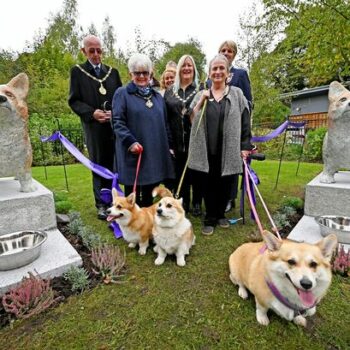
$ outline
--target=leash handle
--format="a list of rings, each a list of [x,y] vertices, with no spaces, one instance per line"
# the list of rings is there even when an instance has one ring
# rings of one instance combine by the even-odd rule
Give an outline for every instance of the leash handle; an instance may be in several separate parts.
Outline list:
[[[184,168],[180,179],[178,187],[176,192],[175,197],[177,200],[179,197],[179,196],[183,182],[188,165],[190,156],[190,152],[189,152]],[[199,121],[194,137],[196,137],[199,130],[200,125],[207,105],[207,100],[206,98],[203,104],[202,110]]]
[[[140,168],[141,161],[143,149],[141,149],[143,148],[139,149],[138,159],[136,168],[136,172],[135,179],[133,187],[133,191],[136,195],[136,190],[138,177]]]

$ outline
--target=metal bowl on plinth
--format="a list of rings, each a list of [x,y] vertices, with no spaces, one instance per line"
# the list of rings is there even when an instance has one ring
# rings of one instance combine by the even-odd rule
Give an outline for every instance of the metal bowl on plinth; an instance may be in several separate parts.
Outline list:
[[[18,268],[26,265],[32,262],[38,258],[40,254],[41,250],[41,245],[46,241],[47,237],[47,233],[43,231],[36,231],[29,230],[25,231],[21,231],[3,235],[0,236],[0,271],[4,271]]]
[[[318,224],[320,228],[321,234],[322,236],[326,236],[332,233],[337,234],[338,242],[345,244],[350,244],[350,217],[336,216],[329,215],[329,216],[325,215],[323,216],[319,216],[315,218],[315,219]]]

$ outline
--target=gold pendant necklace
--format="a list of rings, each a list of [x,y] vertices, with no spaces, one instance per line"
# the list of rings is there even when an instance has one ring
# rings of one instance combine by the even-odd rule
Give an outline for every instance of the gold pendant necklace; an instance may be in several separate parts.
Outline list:
[[[109,67],[109,71],[108,72],[103,79],[99,79],[95,77],[86,71],[79,65],[77,64],[76,66],[85,74],[92,79],[100,83],[100,86],[98,90],[101,95],[106,95],[107,91],[105,87],[104,87],[102,83],[108,78],[112,70],[112,67]]]
[[[107,91],[106,90],[102,84],[101,82],[101,85],[99,89],[100,94],[105,95],[106,95]]]
[[[148,108],[152,108],[153,106],[153,101],[152,103],[151,98],[147,99],[147,100],[145,104]]]

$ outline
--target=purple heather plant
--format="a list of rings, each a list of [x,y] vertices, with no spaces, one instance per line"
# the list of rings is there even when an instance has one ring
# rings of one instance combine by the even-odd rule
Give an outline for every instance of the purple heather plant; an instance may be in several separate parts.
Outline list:
[[[29,271],[29,277],[24,277],[21,283],[16,287],[7,292],[2,298],[2,303],[6,312],[14,314],[16,318],[22,319],[31,317],[31,316],[42,312],[60,299],[54,297],[54,292],[50,286],[50,279],[44,280],[39,277],[35,276]]]
[[[344,276],[350,276],[350,250],[346,253],[343,245],[341,245],[337,250],[333,261],[332,268],[333,272],[338,273]]]
[[[125,255],[121,254],[119,247],[111,245],[104,244],[96,248],[92,249],[91,254],[91,260],[95,267],[92,271],[96,274],[101,275],[102,279],[105,284],[114,283],[118,283],[118,279],[123,275],[121,273],[125,264]]]

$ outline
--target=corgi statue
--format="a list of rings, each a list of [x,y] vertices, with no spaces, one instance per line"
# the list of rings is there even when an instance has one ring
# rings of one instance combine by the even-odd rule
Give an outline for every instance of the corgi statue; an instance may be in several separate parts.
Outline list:
[[[28,129],[28,111],[26,101],[29,88],[29,81],[28,76],[24,73],[20,73],[8,83],[0,86],[0,177],[5,177],[14,176],[20,181],[20,191],[25,192],[32,192],[36,189],[31,177],[32,151]]]
[[[335,81],[330,84],[328,98],[329,96],[328,125],[328,131],[324,139],[323,146],[323,155],[324,169],[320,181],[323,183],[335,183],[334,174],[341,168],[350,169],[350,140],[349,136],[350,124],[350,91],[345,88],[338,82]]]

